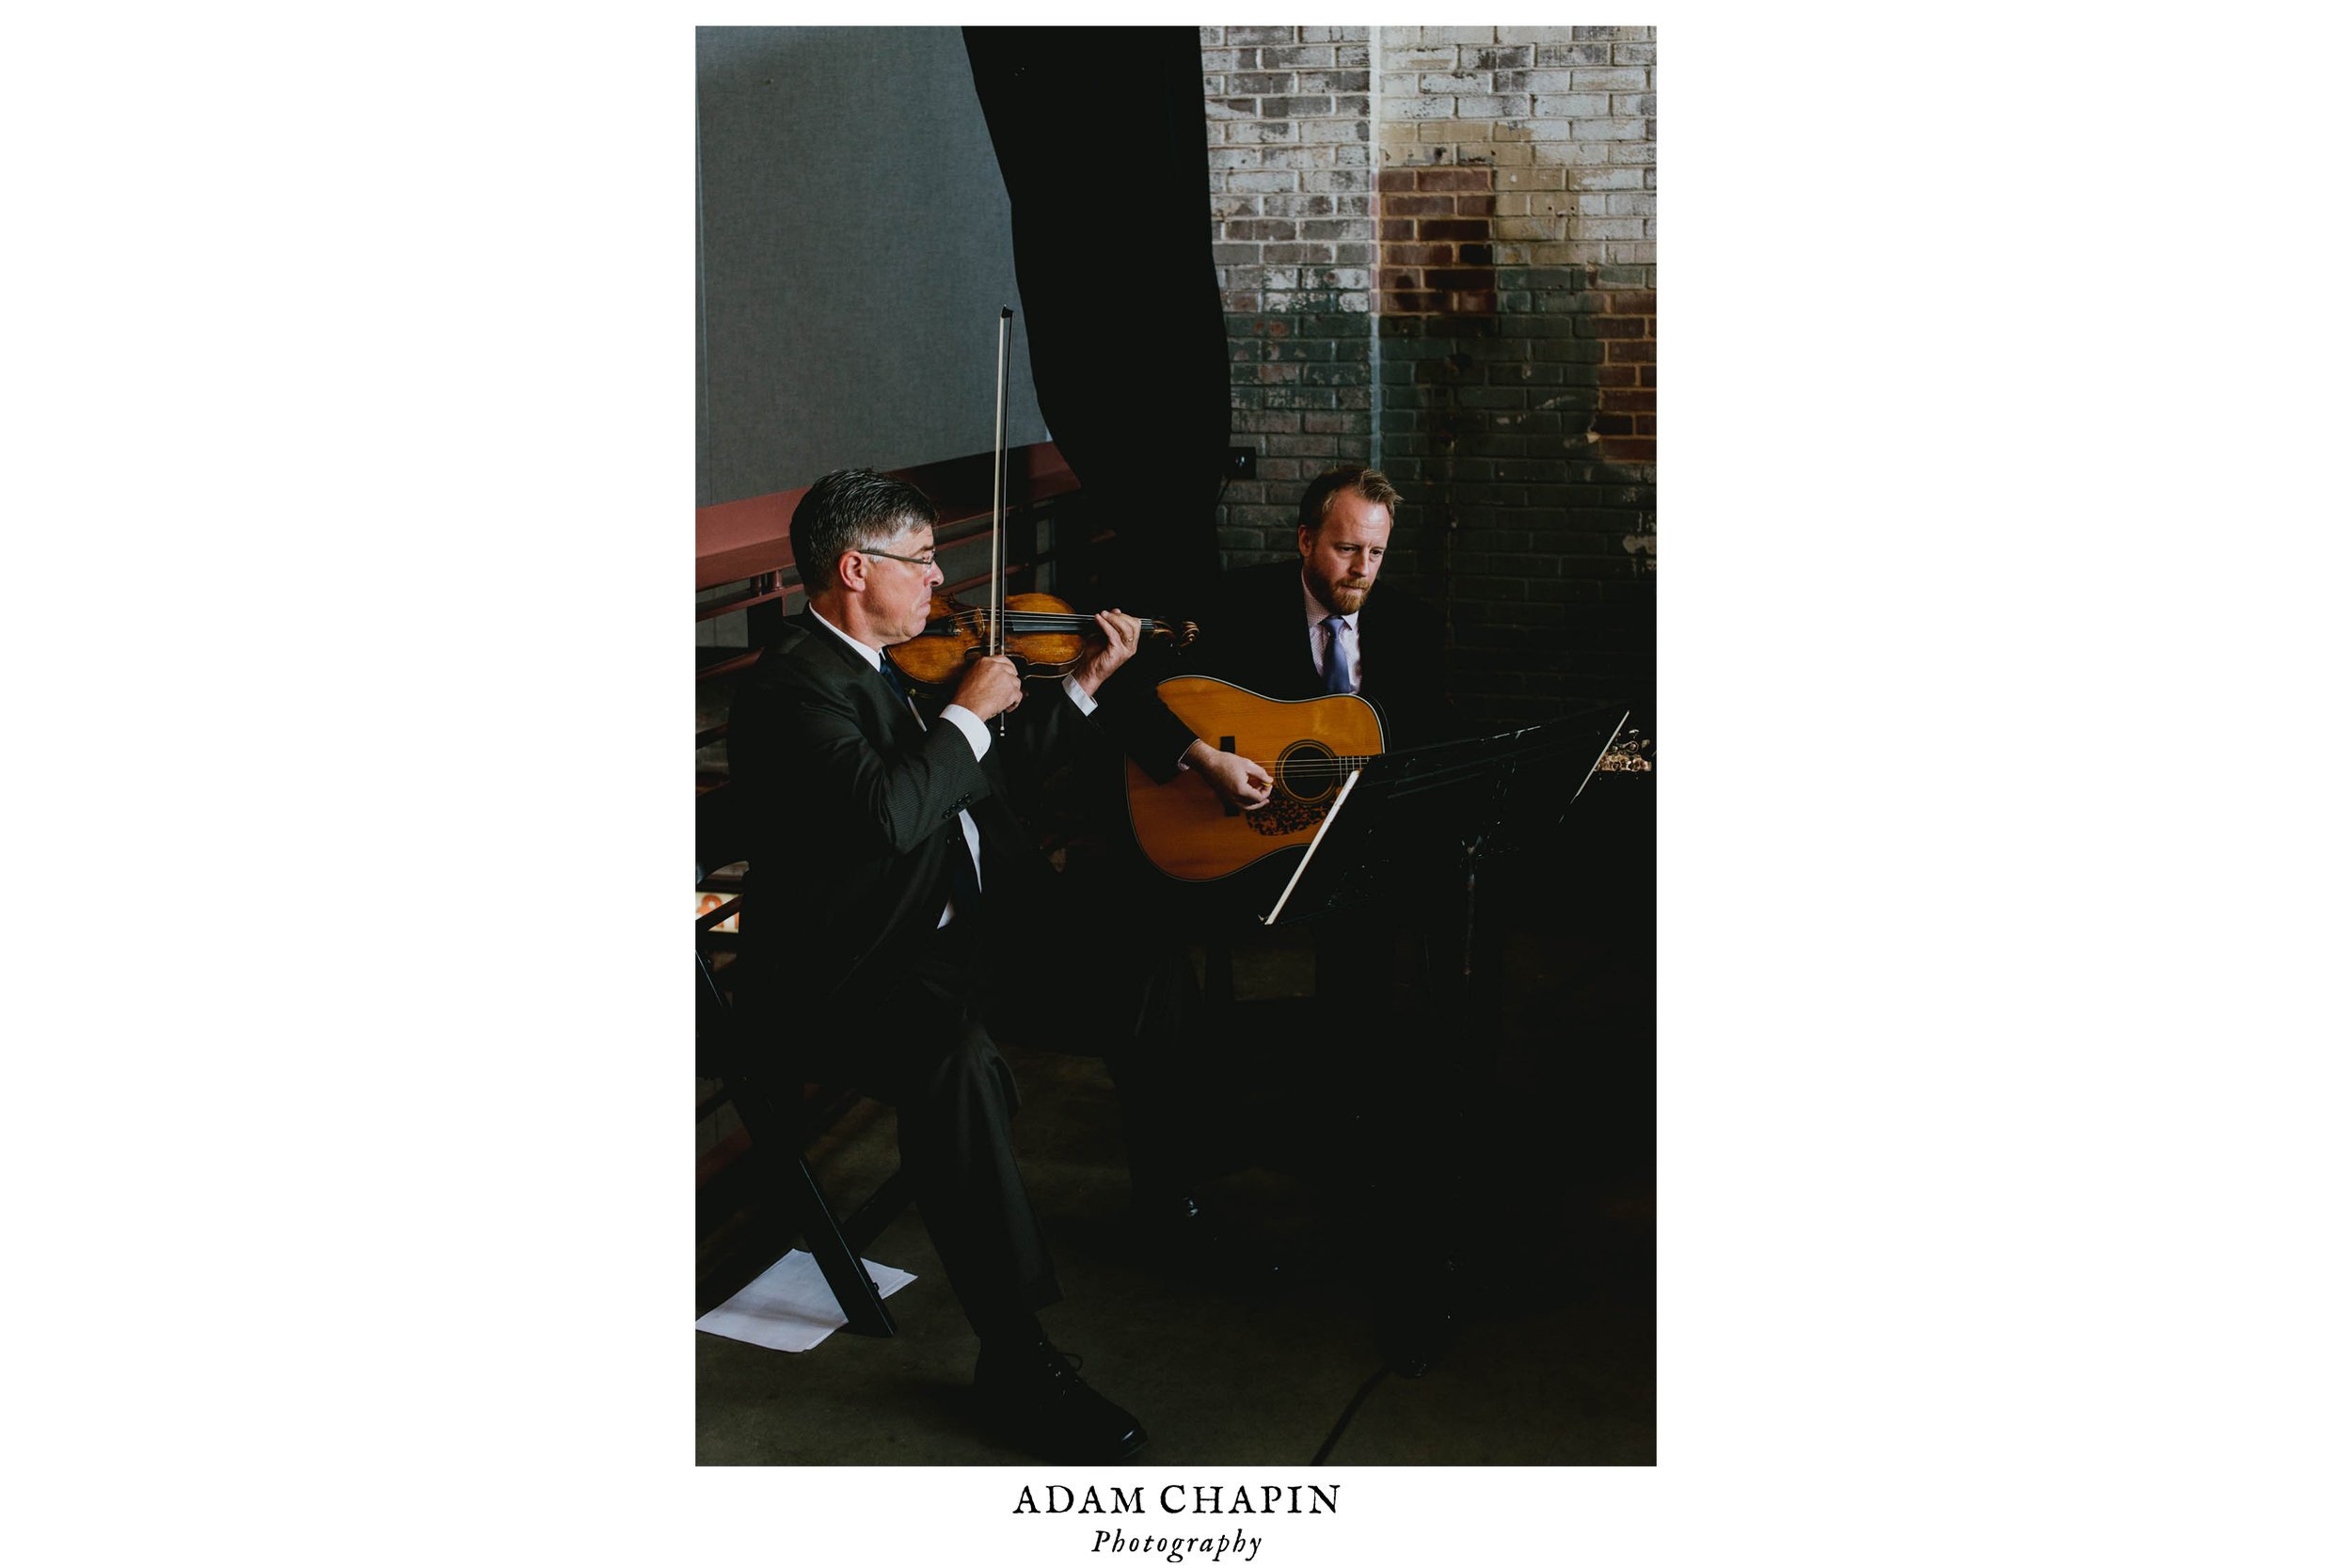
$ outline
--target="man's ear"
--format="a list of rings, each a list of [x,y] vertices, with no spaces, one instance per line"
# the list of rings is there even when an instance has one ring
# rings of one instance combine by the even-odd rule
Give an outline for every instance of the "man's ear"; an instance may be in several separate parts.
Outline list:
[[[836,561],[834,569],[837,586],[845,592],[863,593],[871,565],[863,554],[852,550],[844,552]]]
[[[1297,546],[1299,555],[1303,560],[1311,554],[1314,536],[1313,532],[1302,525],[1297,529]]]

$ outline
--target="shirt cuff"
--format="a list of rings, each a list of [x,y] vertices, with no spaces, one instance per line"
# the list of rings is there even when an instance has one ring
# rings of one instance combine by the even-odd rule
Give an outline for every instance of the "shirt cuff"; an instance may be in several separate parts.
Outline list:
[[[1074,674],[1062,676],[1061,687],[1083,715],[1090,717],[1100,705],[1098,700],[1085,691]]]
[[[953,723],[965,737],[977,760],[986,755],[993,738],[984,721],[960,705],[950,704],[941,710],[940,718]]]

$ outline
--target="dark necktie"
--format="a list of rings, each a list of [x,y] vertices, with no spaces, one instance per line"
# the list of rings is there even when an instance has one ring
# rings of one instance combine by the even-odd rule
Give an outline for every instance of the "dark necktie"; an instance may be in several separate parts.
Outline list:
[[[1343,617],[1333,615],[1326,619],[1322,624],[1328,633],[1329,641],[1325,668],[1327,692],[1345,694],[1354,692],[1355,685],[1341,636],[1344,624]]]
[[[981,890],[977,872],[962,825],[962,815],[960,811],[951,820],[954,831],[955,846],[948,858],[949,896],[959,915],[977,914],[980,907]],[[915,712],[918,723],[929,729],[918,710],[914,710],[910,689],[895,667],[884,657],[880,665],[880,672],[902,705]]]

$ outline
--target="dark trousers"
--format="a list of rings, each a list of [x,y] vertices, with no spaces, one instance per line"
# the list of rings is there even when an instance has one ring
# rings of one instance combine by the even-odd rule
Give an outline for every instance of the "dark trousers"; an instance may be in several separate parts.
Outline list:
[[[860,1087],[893,1105],[898,1113],[900,1156],[926,1227],[968,1320],[981,1337],[1024,1330],[1033,1311],[1062,1298],[1043,1233],[1018,1167],[1011,1132],[1020,1092],[986,1022],[997,991],[991,975],[1015,973],[1020,1006],[998,1007],[1025,1043],[1104,1057],[1117,1087],[1134,1181],[1145,1199],[1182,1190],[1189,1176],[1180,1129],[1194,1088],[1184,1060],[1199,1003],[1188,965],[1142,947],[1065,951],[1020,968],[985,958],[977,922],[960,921],[922,938],[904,959],[901,982],[864,999],[840,1026],[851,1042],[850,1069]]]
[[[1035,1309],[1060,1299],[1061,1292],[1014,1154],[1011,1125],[1020,1101],[1013,1075],[980,1020],[983,971],[974,923],[961,920],[913,943],[898,962],[898,982],[858,998],[839,1020],[837,1043],[859,1087],[897,1109],[901,1163],[925,1226],[967,1318],[980,1336],[1019,1331]]]

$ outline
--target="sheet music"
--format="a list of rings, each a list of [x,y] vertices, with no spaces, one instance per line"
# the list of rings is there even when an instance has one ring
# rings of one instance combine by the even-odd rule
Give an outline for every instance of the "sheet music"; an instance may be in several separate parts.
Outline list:
[[[848,1322],[815,1259],[809,1253],[795,1248],[723,1305],[697,1319],[695,1328],[767,1348],[793,1352],[809,1351]],[[911,1273],[868,1261],[864,1264],[880,1295],[887,1297],[915,1278]]]

